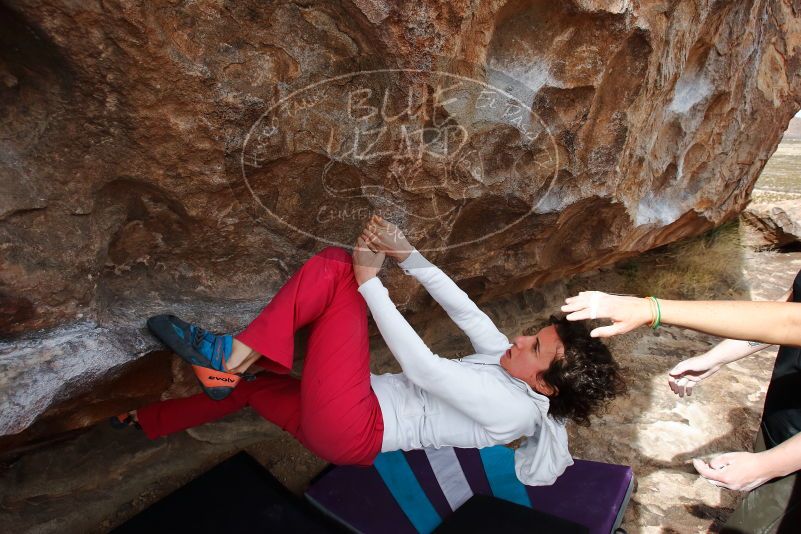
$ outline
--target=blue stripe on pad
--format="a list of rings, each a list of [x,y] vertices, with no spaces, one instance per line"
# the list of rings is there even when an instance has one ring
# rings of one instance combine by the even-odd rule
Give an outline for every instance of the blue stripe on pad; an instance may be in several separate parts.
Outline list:
[[[418,532],[425,534],[432,532],[442,521],[439,515],[435,510],[416,478],[402,451],[392,451],[379,454],[373,464],[392,495]]]
[[[479,449],[485,472],[494,496],[509,501],[528,507],[532,507],[525,485],[516,477],[514,461],[514,451],[507,447],[500,445]]]

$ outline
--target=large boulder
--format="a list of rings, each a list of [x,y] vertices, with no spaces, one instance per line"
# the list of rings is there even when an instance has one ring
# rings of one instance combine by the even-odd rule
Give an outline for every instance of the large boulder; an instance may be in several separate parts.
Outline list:
[[[265,2],[65,2],[50,0],[18,0],[0,8],[0,333],[0,403],[9,408],[0,419],[0,435],[21,432],[51,406],[89,390],[96,381],[158,346],[142,329],[145,316],[171,308],[215,328],[241,328],[303,260],[326,244],[349,245],[369,212],[376,210],[399,223],[423,250],[476,297],[493,298],[589,270],[712,227],[735,216],[748,201],[752,185],[801,101],[801,11],[798,1],[649,3],[576,1],[391,2],[384,0]],[[388,278],[397,301],[412,312],[425,302],[416,288],[393,274]]]
[[[801,199],[794,199],[775,202],[770,204],[755,204],[748,207],[741,215],[742,219],[750,226],[757,231],[763,246],[776,247],[780,248],[788,246],[801,244]]]

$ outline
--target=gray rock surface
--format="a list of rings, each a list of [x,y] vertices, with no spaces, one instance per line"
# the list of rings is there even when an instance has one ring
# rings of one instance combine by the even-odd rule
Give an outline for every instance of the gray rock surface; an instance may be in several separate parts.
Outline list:
[[[782,247],[801,243],[801,200],[786,200],[767,204],[752,204],[740,215],[744,221],[759,232],[763,240],[763,246]]]

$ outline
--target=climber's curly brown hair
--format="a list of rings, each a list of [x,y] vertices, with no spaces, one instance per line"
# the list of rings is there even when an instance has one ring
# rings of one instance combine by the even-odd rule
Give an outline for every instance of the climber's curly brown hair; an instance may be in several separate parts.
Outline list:
[[[582,426],[589,426],[590,422],[589,416],[600,413],[612,399],[626,391],[626,386],[619,366],[614,360],[609,350],[599,339],[590,337],[589,332],[583,321],[569,321],[564,318],[551,315],[549,322],[555,326],[558,335],[565,347],[565,356],[553,362],[542,375],[545,381],[553,387],[556,393],[549,397],[550,405],[548,414],[559,420],[569,419]]]

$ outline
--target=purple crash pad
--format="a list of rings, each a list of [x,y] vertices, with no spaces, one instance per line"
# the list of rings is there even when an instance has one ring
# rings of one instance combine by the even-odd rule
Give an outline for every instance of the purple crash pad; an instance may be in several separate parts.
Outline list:
[[[354,531],[366,533],[381,532],[385,533],[414,534],[418,532],[397,503],[375,468],[354,466],[337,466],[324,473],[306,492],[307,499],[325,513]]]
[[[386,481],[375,467],[336,466],[319,477],[306,492],[307,498],[321,510],[358,532],[387,534],[398,533],[415,533],[427,530],[416,528],[412,518],[416,511],[410,504],[424,499],[441,519],[445,519],[452,511],[424,451],[409,451],[396,456],[413,475],[414,485],[390,489],[388,485],[396,485],[392,480]],[[533,509],[584,525],[594,534],[609,534],[620,524],[633,486],[633,473],[630,467],[590,461],[577,460],[552,486],[524,486]],[[477,449],[453,449],[472,494],[493,495],[483,461]]]
[[[552,486],[527,486],[527,492],[531,500],[532,508],[585,525],[594,533],[604,533],[612,532],[619,526],[633,487],[633,472],[631,467],[591,461],[576,460]]]

